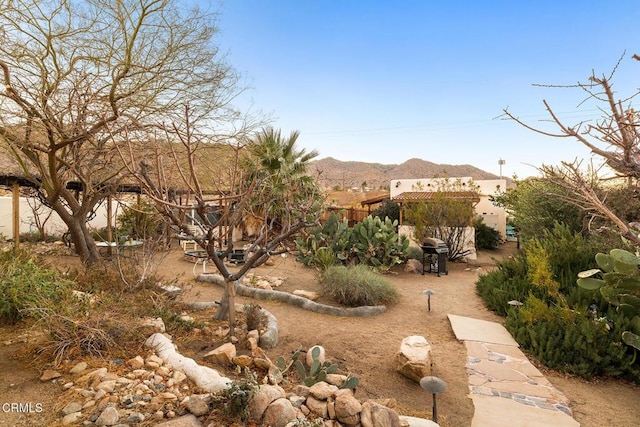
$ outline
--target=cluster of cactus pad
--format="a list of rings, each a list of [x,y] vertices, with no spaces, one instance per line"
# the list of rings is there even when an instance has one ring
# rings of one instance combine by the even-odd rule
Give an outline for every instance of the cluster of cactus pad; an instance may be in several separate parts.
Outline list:
[[[388,270],[395,265],[401,263],[406,256],[409,243],[405,236],[399,237],[397,233],[398,221],[391,221],[388,217],[383,220],[378,217],[369,216],[353,226],[349,228],[347,219],[340,221],[337,215],[333,212],[322,226],[310,229],[305,237],[297,239],[296,243],[299,254],[298,260],[307,265],[313,265],[324,268],[337,263],[346,264],[364,264],[382,271]]]
[[[326,375],[336,373],[338,366],[327,361],[319,361],[320,352],[320,348],[316,346],[312,348],[312,362],[308,372],[301,359],[299,361],[300,350],[295,351],[288,362],[281,356],[276,359],[274,369],[278,371],[270,373],[271,377],[283,380],[292,367],[295,367],[299,377],[303,384],[307,386],[311,386],[319,382],[328,380]],[[357,377],[348,376],[340,388],[353,390],[358,386],[359,382]]]
[[[622,338],[625,343],[640,350],[640,256],[621,249],[612,249],[609,254],[599,253],[594,257],[599,268],[591,269],[579,273],[577,283],[580,287],[591,290],[598,290],[606,301],[617,307],[617,311],[630,319],[630,330],[623,332]]]

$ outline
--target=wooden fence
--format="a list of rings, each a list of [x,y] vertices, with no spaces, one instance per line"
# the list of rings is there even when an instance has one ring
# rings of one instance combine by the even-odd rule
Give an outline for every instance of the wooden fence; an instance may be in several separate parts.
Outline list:
[[[366,217],[371,214],[368,210],[364,209],[349,208],[333,207],[328,207],[320,218],[321,222],[323,222],[328,218],[331,213],[336,213],[341,221],[346,218],[350,227],[357,223],[362,221]]]

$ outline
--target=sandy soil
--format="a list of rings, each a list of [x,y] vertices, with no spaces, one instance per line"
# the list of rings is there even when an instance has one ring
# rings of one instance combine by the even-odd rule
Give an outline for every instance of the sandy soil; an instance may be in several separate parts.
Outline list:
[[[482,253],[473,265],[449,263],[449,275],[438,277],[434,274],[417,275],[398,271],[387,276],[397,287],[402,300],[381,315],[364,318],[347,318],[318,314],[273,301],[259,301],[238,297],[239,303],[258,303],[277,317],[280,329],[279,345],[266,353],[273,359],[281,355],[286,357],[300,347],[305,349],[315,344],[323,345],[327,350],[327,356],[340,366],[340,372],[348,372],[360,379],[358,398],[396,398],[400,413],[428,418],[431,414],[431,399],[414,383],[395,372],[393,359],[403,338],[410,335],[423,335],[433,346],[433,373],[448,382],[448,390],[438,400],[439,423],[444,427],[470,426],[474,406],[468,397],[465,346],[455,339],[446,314],[453,314],[500,322],[501,318],[488,311],[476,294],[474,285],[479,275],[491,268],[493,257],[507,256],[515,249],[509,244],[494,252]],[[552,383],[570,398],[576,419],[585,427],[600,426],[630,427],[638,425],[640,418],[640,388],[622,381],[603,379],[590,382],[542,369]],[[19,345],[5,346],[1,343],[7,336],[6,330],[0,330],[0,404],[7,402],[40,402],[45,407],[44,414],[23,414],[0,412],[0,426],[29,425],[47,425],[58,389],[38,380],[39,374],[33,367],[13,359],[12,354],[20,350]],[[213,301],[221,299],[222,288],[195,282],[193,264],[186,261],[179,250],[175,249],[162,260],[157,272],[167,279],[176,279],[185,289],[184,300]],[[278,257],[274,266],[257,268],[254,273],[287,278],[279,290],[292,291],[296,289],[319,290],[315,271],[298,264],[290,257]],[[427,288],[436,292],[431,301],[431,312],[427,311],[426,296],[421,293]],[[57,265],[75,264],[78,258],[57,259]],[[202,271],[198,265],[195,272]]]
[[[360,399],[373,398],[396,398],[400,414],[431,417],[431,400],[417,385],[395,372],[393,360],[403,338],[410,335],[423,335],[433,346],[433,374],[447,381],[448,389],[438,400],[439,423],[444,427],[470,426],[474,408],[467,395],[466,350],[463,344],[456,340],[446,314],[454,314],[503,323],[502,319],[486,309],[482,301],[476,294],[474,285],[480,275],[492,268],[495,259],[511,254],[515,250],[514,243],[507,243],[497,251],[483,252],[471,266],[461,263],[449,263],[449,274],[438,277],[434,274],[421,275],[404,272],[400,269],[386,277],[396,285],[402,300],[381,315],[364,318],[337,317],[315,313],[274,301],[257,301],[238,297],[240,303],[258,303],[277,317],[280,329],[279,346],[267,352],[272,359],[280,355],[287,356],[300,347],[305,349],[317,344],[324,346],[329,357],[340,366],[341,371],[349,372],[361,379],[357,394]],[[640,417],[640,388],[621,381],[603,379],[590,382],[550,371],[544,370],[550,381],[568,396],[572,403],[576,419],[584,426],[636,426]],[[276,258],[274,266],[256,268],[254,273],[287,278],[279,290],[292,292],[297,289],[320,291],[315,271],[287,258]],[[192,265],[183,260],[181,256],[176,259],[170,255],[159,269],[160,274],[169,275],[183,269],[179,280],[189,284],[184,299],[207,301],[220,300],[223,288],[194,282]],[[436,292],[431,301],[431,312],[427,312],[427,299],[422,293],[427,288]],[[332,303],[320,298],[319,302]]]

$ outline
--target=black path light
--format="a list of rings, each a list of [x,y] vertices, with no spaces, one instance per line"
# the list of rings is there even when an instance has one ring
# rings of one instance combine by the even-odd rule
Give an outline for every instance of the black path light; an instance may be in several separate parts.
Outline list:
[[[426,391],[432,394],[433,408],[432,417],[434,422],[437,423],[437,412],[436,395],[444,392],[447,388],[447,384],[441,379],[437,377],[433,376],[424,376],[420,381],[420,386]]]
[[[428,310],[430,313],[431,308],[430,299],[432,297],[430,296],[435,294],[435,291],[431,290],[425,290],[424,289],[423,294],[427,295],[428,299]]]

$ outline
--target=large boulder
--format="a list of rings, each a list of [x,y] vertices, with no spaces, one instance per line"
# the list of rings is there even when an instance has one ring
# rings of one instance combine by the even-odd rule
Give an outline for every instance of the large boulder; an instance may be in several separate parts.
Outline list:
[[[220,346],[204,355],[203,358],[205,360],[215,362],[222,365],[230,365],[237,352],[235,345],[232,343],[225,343]]]
[[[408,259],[405,265],[404,272],[409,273],[413,273],[422,274],[424,270],[424,266],[423,265],[419,260],[413,259]]]
[[[362,404],[354,397],[353,392],[349,389],[340,389],[335,395],[335,401],[334,405],[336,417],[340,423],[350,426],[356,426],[360,421],[360,413],[362,410]]]
[[[259,423],[270,404],[278,399],[285,398],[285,392],[281,387],[272,385],[261,385],[257,393],[251,400],[248,407],[250,419]]]
[[[362,404],[361,420],[362,427],[401,427],[400,420],[398,413],[394,410],[372,401],[367,401]]]
[[[425,376],[431,375],[431,346],[423,336],[410,336],[403,339],[399,351],[396,355],[396,370],[406,377],[418,383]]]
[[[291,421],[296,419],[297,412],[290,401],[284,397],[275,400],[266,409],[263,416],[262,425],[274,427],[284,427]]]

